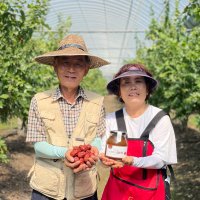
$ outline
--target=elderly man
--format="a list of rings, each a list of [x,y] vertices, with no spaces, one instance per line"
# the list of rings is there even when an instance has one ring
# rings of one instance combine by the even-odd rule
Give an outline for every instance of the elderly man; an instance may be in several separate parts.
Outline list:
[[[53,66],[59,81],[59,87],[55,89],[36,94],[32,99],[29,112],[28,123],[28,128],[26,142],[34,142],[35,156],[35,161],[29,175],[31,175],[30,184],[33,190],[32,195],[32,200],[64,199],[71,200],[85,199],[90,200],[97,200],[97,185],[96,180],[97,174],[95,165],[98,158],[98,150],[95,146],[96,138],[105,132],[105,127],[103,101],[103,97],[94,93],[87,91],[80,87],[80,83],[87,74],[89,69],[99,67],[110,63],[96,56],[90,54],[87,50],[84,40],[80,36],[74,35],[69,35],[60,42],[58,50],[44,54],[35,58],[37,62]],[[71,155],[72,147],[77,146],[83,144],[92,144],[91,151],[93,153],[85,164],[80,164],[80,160],[76,161]]]

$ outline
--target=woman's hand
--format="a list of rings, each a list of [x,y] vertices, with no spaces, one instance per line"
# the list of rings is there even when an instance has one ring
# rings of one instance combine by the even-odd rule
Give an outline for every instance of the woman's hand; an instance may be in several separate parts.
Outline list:
[[[131,156],[127,156],[123,158],[122,159],[122,163],[123,161],[124,165],[128,165],[132,166],[134,161],[134,158]]]
[[[99,156],[99,158],[104,165],[110,167],[114,164],[114,160],[107,157],[106,157],[104,153],[100,153]]]
[[[99,156],[100,159],[103,164],[108,167],[117,168],[123,167],[124,164],[120,161],[119,161],[106,157],[104,153],[101,153]]]
[[[112,168],[120,168],[124,166],[124,163],[123,162],[119,160],[115,160],[113,166],[112,164]]]

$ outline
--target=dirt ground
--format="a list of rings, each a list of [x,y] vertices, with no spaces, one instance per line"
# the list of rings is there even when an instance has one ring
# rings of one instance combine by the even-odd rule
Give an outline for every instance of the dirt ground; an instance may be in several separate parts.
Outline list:
[[[1,131],[0,136],[4,136],[10,153],[9,156],[11,161],[7,164],[0,164],[0,200],[30,200],[31,189],[29,186],[29,180],[27,177],[28,172],[32,165],[33,161],[33,147],[29,144],[25,143],[25,136],[21,134],[15,134],[15,130],[10,131],[2,132]],[[177,181],[176,185],[172,183],[172,192],[173,200],[186,200],[190,199],[195,200],[200,200],[200,174],[199,176],[200,168],[200,132],[193,129],[189,129],[186,131],[181,131],[180,127],[176,125],[175,128],[176,136],[177,140],[178,158],[179,163],[174,167]],[[99,197],[100,197],[104,186],[108,176],[108,170],[99,166],[100,176],[100,182],[98,192]]]

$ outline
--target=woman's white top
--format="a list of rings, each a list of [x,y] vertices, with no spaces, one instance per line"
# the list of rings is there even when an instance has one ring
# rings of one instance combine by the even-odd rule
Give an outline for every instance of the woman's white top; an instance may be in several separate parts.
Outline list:
[[[176,142],[174,130],[170,119],[168,115],[167,116],[162,117],[153,130],[149,133],[149,140],[154,144],[154,150],[152,156],[142,157],[134,157],[134,161],[133,165],[137,167],[148,168],[160,168],[165,165],[178,163],[177,162]],[[151,105],[149,105],[145,112],[137,118],[133,118],[129,116],[124,107],[123,110],[124,116],[127,132],[128,138],[139,138],[149,123],[153,118],[161,109],[158,108]],[[116,119],[115,112],[107,114],[106,119],[106,134],[102,138],[102,147],[101,152],[105,152],[106,140],[110,135],[110,131],[117,130],[117,123]]]

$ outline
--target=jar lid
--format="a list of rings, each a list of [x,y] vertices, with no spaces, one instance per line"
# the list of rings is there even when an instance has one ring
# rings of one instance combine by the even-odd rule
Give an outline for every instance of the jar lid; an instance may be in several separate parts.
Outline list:
[[[125,131],[113,130],[109,132],[111,133],[118,134],[118,133],[124,135],[126,135],[126,132]]]
[[[112,135],[113,133],[116,137],[117,144],[119,142],[120,142],[122,137],[125,137],[126,139],[127,134],[126,136],[126,132],[115,130],[117,131],[110,131]]]

